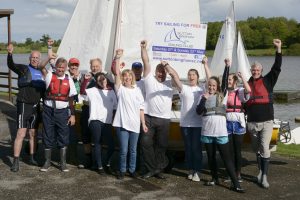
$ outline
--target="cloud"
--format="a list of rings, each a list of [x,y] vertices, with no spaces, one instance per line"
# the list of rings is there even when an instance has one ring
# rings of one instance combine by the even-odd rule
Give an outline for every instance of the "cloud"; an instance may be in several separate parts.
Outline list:
[[[43,19],[52,17],[57,18],[65,18],[69,16],[69,13],[63,10],[52,8],[46,8],[46,12],[41,14],[36,14],[35,17],[41,19]]]
[[[39,3],[46,5],[52,6],[65,5],[73,5],[79,0],[31,0],[31,1]]]

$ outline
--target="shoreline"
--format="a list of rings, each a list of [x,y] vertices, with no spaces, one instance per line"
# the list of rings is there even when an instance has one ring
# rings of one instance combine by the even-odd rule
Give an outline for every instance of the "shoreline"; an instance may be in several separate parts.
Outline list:
[[[270,56],[274,56],[274,49],[272,48],[270,49],[256,49],[246,50],[247,56],[255,57]],[[27,54],[31,52],[31,49],[25,49],[22,47],[15,47],[14,53],[17,54]],[[291,55],[287,53],[288,51],[288,49],[283,49],[283,56],[300,56],[300,52],[299,54],[291,54]],[[211,57],[213,56],[214,52],[214,50],[206,50],[206,56]],[[39,51],[42,53],[47,53],[47,47],[42,47]],[[0,50],[0,54],[7,54],[7,51],[5,50]],[[53,47],[53,51],[57,53],[58,47]]]

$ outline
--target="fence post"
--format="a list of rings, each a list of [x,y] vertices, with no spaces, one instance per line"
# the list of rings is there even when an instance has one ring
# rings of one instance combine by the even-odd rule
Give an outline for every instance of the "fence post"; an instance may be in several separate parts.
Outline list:
[[[11,71],[9,68],[8,77],[8,85],[9,101],[12,101],[12,82]],[[11,26],[10,15],[8,15],[7,18],[8,35],[8,44],[12,43],[11,42]]]

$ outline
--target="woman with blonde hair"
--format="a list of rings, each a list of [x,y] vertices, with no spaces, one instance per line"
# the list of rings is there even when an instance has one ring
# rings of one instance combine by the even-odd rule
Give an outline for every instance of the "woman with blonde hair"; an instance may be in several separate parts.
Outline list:
[[[137,144],[140,131],[140,125],[142,122],[142,127],[145,132],[147,132],[147,128],[145,124],[144,113],[144,101],[143,96],[140,89],[137,88],[135,84],[135,77],[133,71],[127,69],[120,73],[119,62],[120,58],[123,53],[123,49],[118,49],[115,56],[114,61],[115,86],[115,91],[117,95],[118,99],[117,111],[116,112],[113,124],[114,127],[117,127],[117,134],[119,141],[120,145],[119,162],[119,171],[117,177],[119,179],[123,179],[126,172],[127,166],[127,153],[129,148],[129,160],[128,165],[129,173],[131,177],[136,178],[136,171],[135,173],[136,166]]]

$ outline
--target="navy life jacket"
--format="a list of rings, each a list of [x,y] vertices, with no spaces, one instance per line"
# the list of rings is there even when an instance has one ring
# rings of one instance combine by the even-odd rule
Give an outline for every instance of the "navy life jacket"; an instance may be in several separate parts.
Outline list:
[[[24,87],[31,86],[35,88],[41,89],[45,89],[46,85],[45,86],[45,82],[43,78],[42,72],[38,69],[36,69],[30,65],[28,65],[28,70],[21,76],[19,76],[18,81],[18,87],[20,88]]]

